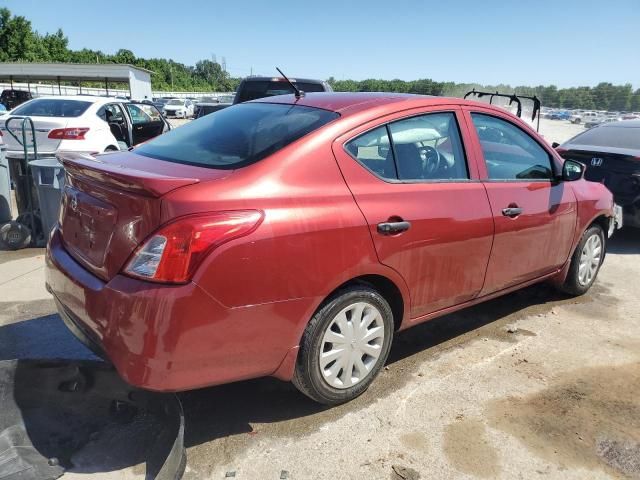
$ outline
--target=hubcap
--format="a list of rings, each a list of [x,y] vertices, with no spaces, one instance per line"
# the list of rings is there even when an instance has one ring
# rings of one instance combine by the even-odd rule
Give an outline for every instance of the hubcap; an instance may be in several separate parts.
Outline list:
[[[602,241],[599,235],[595,234],[588,238],[581,253],[578,274],[578,281],[583,286],[589,285],[594,279],[600,264],[602,256]]]
[[[325,381],[332,387],[339,389],[344,389],[354,386],[366,378],[375,366],[381,354],[384,340],[384,325],[381,313],[375,306],[365,302],[359,302],[346,307],[334,317],[323,337],[319,361],[322,374]]]

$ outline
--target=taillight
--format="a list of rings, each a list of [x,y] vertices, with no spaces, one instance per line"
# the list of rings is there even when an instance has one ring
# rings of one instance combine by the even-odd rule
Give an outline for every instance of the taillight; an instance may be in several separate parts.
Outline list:
[[[184,283],[189,281],[206,255],[222,244],[250,233],[258,227],[263,218],[263,212],[252,210],[210,213],[202,215],[196,215],[180,218],[162,227],[139,246],[127,263],[123,273],[130,276],[150,281],[166,283]]]
[[[48,138],[52,139],[65,140],[85,140],[85,135],[89,130],[89,128],[78,128],[74,127],[72,128],[64,128],[51,130],[48,135]]]

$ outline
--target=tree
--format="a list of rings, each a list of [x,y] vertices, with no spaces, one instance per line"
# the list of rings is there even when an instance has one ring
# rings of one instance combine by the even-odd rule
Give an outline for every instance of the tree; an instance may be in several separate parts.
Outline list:
[[[47,55],[42,43],[37,33],[32,30],[31,24],[25,17],[19,16],[12,17],[10,11],[3,7],[0,11],[0,61],[39,61],[48,60]]]
[[[46,34],[41,40],[44,48],[47,52],[50,61],[57,62],[68,62],[71,56],[68,47],[68,40],[60,28],[55,34]]]

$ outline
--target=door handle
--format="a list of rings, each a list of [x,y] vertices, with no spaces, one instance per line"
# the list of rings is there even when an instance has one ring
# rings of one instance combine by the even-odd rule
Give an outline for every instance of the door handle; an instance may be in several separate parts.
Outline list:
[[[392,235],[400,233],[406,231],[411,227],[411,223],[407,221],[398,221],[396,222],[385,222],[377,224],[377,231],[382,235]]]
[[[509,207],[503,209],[502,212],[503,215],[512,218],[514,218],[522,214],[523,210],[522,208],[518,207]]]

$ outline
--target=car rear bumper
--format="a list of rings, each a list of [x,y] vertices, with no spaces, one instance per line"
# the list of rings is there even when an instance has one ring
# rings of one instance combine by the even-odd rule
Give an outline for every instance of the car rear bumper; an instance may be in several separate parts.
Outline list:
[[[155,391],[178,391],[275,374],[290,350],[298,344],[291,321],[299,315],[298,320],[309,307],[309,299],[233,308],[224,306],[194,283],[183,285],[160,285],[118,275],[106,283],[83,268],[65,249],[58,229],[54,229],[47,248],[46,261],[46,287],[53,295],[61,316],[70,329],[82,342],[99,355],[109,360],[127,382],[135,386]]]

